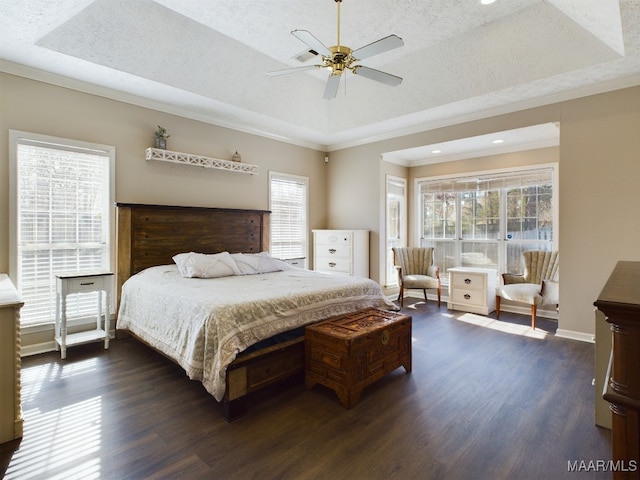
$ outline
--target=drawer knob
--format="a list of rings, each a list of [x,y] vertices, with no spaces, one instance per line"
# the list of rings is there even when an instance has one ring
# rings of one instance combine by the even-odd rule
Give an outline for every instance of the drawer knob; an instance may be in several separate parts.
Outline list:
[[[381,343],[384,345],[387,345],[389,341],[390,337],[390,334],[388,330],[384,330],[382,333],[381,339]]]
[[[331,254],[335,254],[336,253],[336,249],[329,249],[329,253]]]
[[[331,267],[335,267],[336,265],[336,263],[334,262],[330,262],[329,265]]]
[[[93,282],[88,282],[84,283],[79,284],[82,286],[87,286],[92,285],[95,283]]]
[[[471,284],[471,279],[467,278],[464,281],[464,283],[468,285],[469,284]]]
[[[468,300],[471,298],[471,295],[469,294],[465,294],[464,297],[467,301]]]

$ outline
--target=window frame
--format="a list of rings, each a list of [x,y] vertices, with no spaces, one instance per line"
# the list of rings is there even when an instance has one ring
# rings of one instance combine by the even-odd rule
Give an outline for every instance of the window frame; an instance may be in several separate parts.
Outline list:
[[[272,183],[274,179],[278,179],[298,183],[304,185],[305,194],[304,203],[304,224],[301,229],[303,238],[301,239],[302,249],[302,255],[304,258],[304,268],[308,268],[309,258],[309,178],[309,177],[274,171],[269,171],[268,198],[268,202],[270,213],[270,242],[269,249],[273,255],[273,240],[274,242],[273,230]]]
[[[19,292],[21,288],[18,269],[18,195],[19,191],[18,178],[18,144],[23,143],[39,144],[70,151],[96,153],[108,157],[107,190],[108,199],[105,208],[105,214],[108,210],[107,236],[109,244],[107,248],[107,261],[109,270],[114,272],[115,264],[115,210],[113,206],[115,198],[115,166],[116,150],[114,146],[36,133],[9,129],[9,252],[10,256],[9,273]],[[29,323],[21,326],[21,330],[31,333],[48,330],[55,324],[55,317],[51,321]],[[68,326],[83,325],[88,322],[96,322],[93,313],[91,315],[73,318],[69,319]],[[115,308],[115,298],[112,298],[108,310],[111,315]]]
[[[407,247],[407,200],[408,182],[406,178],[387,174],[385,180],[385,221],[384,225],[385,231],[385,287],[398,287],[398,281],[397,273],[393,264],[393,256],[392,247]],[[398,237],[393,236],[389,229],[391,217],[390,188],[393,183],[399,184],[403,191],[399,202],[399,209],[397,219],[398,223],[397,227],[398,231]]]
[[[558,250],[559,238],[559,209],[558,205],[559,179],[557,162],[518,167],[470,172],[462,174],[415,178],[414,184],[416,216],[414,244],[421,246],[431,246],[430,239],[423,238],[423,210],[421,202],[421,182],[467,180],[474,177],[489,177],[493,175],[497,177],[512,175],[516,176],[521,172],[529,172],[546,169],[551,171],[552,195],[551,200],[553,232],[550,249]],[[526,242],[513,239],[507,239],[506,231],[507,227],[506,208],[506,189],[512,187],[501,187],[500,192],[500,235],[495,239],[482,239],[464,238],[461,234],[462,229],[461,220],[462,215],[461,208],[457,208],[456,217],[456,233],[453,238],[442,238],[437,241],[450,243],[456,247],[456,258],[455,265],[439,265],[441,277],[444,284],[448,284],[447,268],[461,266],[460,256],[463,251],[464,244],[475,243],[484,243],[497,245],[498,255],[497,275],[507,272],[508,254],[508,243],[516,244],[533,243],[542,243],[542,240]]]

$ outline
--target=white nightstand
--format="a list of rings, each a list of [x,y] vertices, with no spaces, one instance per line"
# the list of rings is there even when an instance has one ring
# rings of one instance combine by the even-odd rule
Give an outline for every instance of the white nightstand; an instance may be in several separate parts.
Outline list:
[[[449,296],[448,309],[458,310],[485,315],[495,311],[495,292],[497,284],[497,270],[484,268],[459,267],[447,269],[450,277],[449,284]]]
[[[294,266],[298,268],[304,269],[306,265],[306,257],[297,257],[293,258],[289,258],[283,259],[283,261],[290,265]]]
[[[112,293],[113,273],[109,272],[89,273],[76,273],[56,274],[56,317],[55,334],[56,348],[60,347],[62,359],[66,358],[66,347],[75,345],[104,340],[104,348],[108,350],[110,324],[109,311],[110,297]],[[67,334],[66,299],[69,294],[97,292],[97,310],[96,329]],[[102,292],[104,292],[106,299],[105,303],[104,322],[102,320],[103,313],[102,304]]]

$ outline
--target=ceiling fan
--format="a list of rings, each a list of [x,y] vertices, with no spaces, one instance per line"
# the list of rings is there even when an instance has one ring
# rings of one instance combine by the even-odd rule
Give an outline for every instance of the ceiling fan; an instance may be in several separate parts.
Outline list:
[[[342,73],[349,70],[354,74],[391,86],[397,86],[402,82],[402,78],[385,72],[356,64],[361,60],[404,45],[403,39],[393,34],[355,50],[340,44],[340,7],[342,0],[335,0],[337,7],[337,45],[328,48],[307,30],[294,30],[290,33],[311,48],[312,53],[322,54],[322,64],[317,64],[268,72],[267,75],[272,76],[282,75],[322,68],[327,68],[330,72],[323,96],[324,99],[333,99],[337,93]]]

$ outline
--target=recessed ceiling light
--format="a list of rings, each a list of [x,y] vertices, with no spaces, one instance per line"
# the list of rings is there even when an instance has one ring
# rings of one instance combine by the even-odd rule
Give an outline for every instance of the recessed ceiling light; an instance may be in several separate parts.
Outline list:
[[[504,140],[502,139],[497,139],[492,141],[493,144],[499,144],[504,142]]]
[[[495,0],[481,0],[481,4],[483,5],[487,5],[491,4],[495,2]]]
[[[441,151],[443,150],[436,149],[434,151],[433,149],[431,153],[436,154],[443,152]]]

